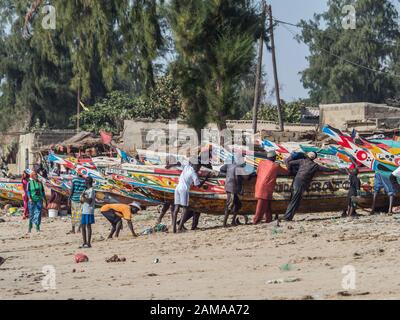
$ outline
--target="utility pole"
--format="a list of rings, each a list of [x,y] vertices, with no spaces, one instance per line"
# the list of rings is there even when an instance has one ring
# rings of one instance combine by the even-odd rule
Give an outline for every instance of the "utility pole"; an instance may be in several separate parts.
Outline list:
[[[77,94],[77,126],[76,130],[78,134],[80,131],[80,105],[81,97],[81,93],[80,80],[79,82]]]
[[[274,35],[273,17],[272,12],[272,7],[270,4],[268,7],[269,19],[269,23],[270,39],[271,43],[272,59],[273,69],[274,75],[275,87],[277,103],[278,119],[279,125],[279,129],[281,132],[284,131],[284,125],[283,121],[281,104],[279,83],[277,71],[276,56],[275,48]]]
[[[265,0],[262,0],[262,24],[261,33],[259,41],[259,45],[258,62],[257,66],[256,77],[255,94],[253,108],[253,116],[252,127],[254,134],[257,133],[258,111],[260,102],[261,88],[262,67],[263,59],[264,34],[265,28],[267,10],[267,6]]]

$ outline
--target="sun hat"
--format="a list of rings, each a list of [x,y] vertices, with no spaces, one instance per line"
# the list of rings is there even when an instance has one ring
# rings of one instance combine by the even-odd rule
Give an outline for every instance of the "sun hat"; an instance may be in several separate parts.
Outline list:
[[[141,210],[141,208],[140,204],[136,202],[133,202],[128,205],[136,208],[139,210]]]

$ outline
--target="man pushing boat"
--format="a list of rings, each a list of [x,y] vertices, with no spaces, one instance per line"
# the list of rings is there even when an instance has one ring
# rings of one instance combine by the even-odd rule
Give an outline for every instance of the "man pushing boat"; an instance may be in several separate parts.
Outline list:
[[[243,176],[250,176],[244,168],[246,164],[241,154],[238,154],[234,160],[231,164],[228,163],[223,165],[220,169],[220,173],[226,176],[225,189],[227,196],[223,226],[227,228],[227,223],[230,212],[233,214],[232,223],[233,227],[237,225],[237,216],[242,206],[240,199],[240,196],[243,192]]]
[[[304,159],[294,160],[287,162],[287,168],[289,172],[293,172],[293,167],[299,166],[293,182],[293,194],[285,214],[284,220],[288,221],[292,221],[298,208],[299,208],[303,195],[307,190],[313,178],[317,172],[334,172],[338,170],[331,169],[321,166],[314,162],[318,155],[314,152],[310,152]]]
[[[181,219],[178,230],[182,232],[184,224],[188,219],[190,215],[189,204],[189,199],[190,189],[193,185],[197,187],[202,187],[209,177],[209,174],[201,183],[198,176],[198,172],[202,166],[198,162],[198,158],[194,158],[190,160],[188,165],[184,166],[183,170],[179,178],[179,182],[175,190],[174,199],[174,204],[175,206],[172,219],[173,232],[176,233],[177,229],[177,216],[181,207],[183,208],[182,218]]]

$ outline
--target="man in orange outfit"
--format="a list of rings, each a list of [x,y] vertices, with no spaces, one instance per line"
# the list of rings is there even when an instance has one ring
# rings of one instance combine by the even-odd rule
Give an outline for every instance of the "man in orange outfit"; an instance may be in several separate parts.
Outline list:
[[[275,188],[278,175],[283,175],[288,174],[287,170],[286,170],[276,163],[276,153],[273,151],[267,153],[267,160],[260,162],[257,172],[257,179],[255,189],[255,197],[257,200],[257,207],[255,215],[253,219],[253,224],[258,224],[262,219],[264,215],[267,223],[272,223],[272,217],[271,204],[273,197],[273,193]]]

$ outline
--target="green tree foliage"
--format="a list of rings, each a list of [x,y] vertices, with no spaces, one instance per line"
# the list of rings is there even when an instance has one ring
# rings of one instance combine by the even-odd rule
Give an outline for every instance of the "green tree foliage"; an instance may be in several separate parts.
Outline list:
[[[242,77],[248,74],[254,61],[254,45],[260,31],[260,15],[255,8],[253,1],[209,0],[171,0],[167,8],[167,14],[175,43],[177,58],[172,67],[174,74],[182,89],[185,109],[189,124],[199,131],[209,121],[215,121],[220,128],[224,128],[226,120],[235,117],[240,109],[238,103]]]
[[[137,118],[157,120],[158,119],[175,119],[179,117],[185,117],[182,113],[182,103],[181,92],[172,79],[171,75],[167,75],[160,78],[155,82],[155,86],[148,98],[143,96],[139,97],[133,97],[125,92],[117,91],[112,92],[105,98],[91,106],[81,113],[80,118],[83,129],[89,131],[97,133],[100,129],[115,133],[120,133],[123,129],[124,120]],[[74,115],[73,120],[77,120]]]
[[[303,110],[307,107],[317,107],[316,105],[307,100],[299,100],[287,103],[283,100],[282,103],[283,119],[285,123],[300,123],[302,119],[302,114]],[[276,106],[268,103],[263,103],[259,109],[258,114],[258,119],[265,121],[278,122],[278,114]],[[251,110],[243,118],[243,120],[252,120],[253,115]]]
[[[57,39],[54,39],[61,55],[65,56],[64,63],[58,67],[48,59],[39,48],[35,47],[31,40],[26,40],[22,37],[23,19],[27,6],[27,1],[15,1],[11,3],[6,1],[0,3],[0,91],[2,95],[0,129],[5,130],[11,124],[18,122],[25,122],[29,125],[33,124],[34,117],[43,123],[52,123],[64,126],[68,124],[68,111],[65,106],[73,101],[73,95],[69,89],[67,82],[72,75],[68,57],[64,48]],[[8,27],[12,28],[6,33]]]
[[[314,20],[308,22],[302,21],[303,30],[300,38],[310,47],[309,66],[302,74],[302,81],[305,88],[309,89],[310,95],[314,102],[331,103],[368,101],[373,102],[382,102],[387,98],[393,96],[398,79],[391,74],[395,51],[393,45],[399,37],[398,13],[393,3],[388,0],[328,0],[328,10],[324,13],[315,15]],[[344,16],[341,9],[347,4],[351,4],[355,7],[357,19],[356,29],[344,29],[342,23]],[[354,64],[362,65],[381,72],[368,70]],[[349,63],[344,60],[353,62],[356,64]]]
[[[46,30],[41,27],[43,15],[41,11],[45,2],[38,9],[32,20],[32,37],[24,39],[22,30],[26,13],[32,2],[28,0],[5,0],[0,2],[0,78],[1,110],[6,114],[0,121],[0,126],[6,127],[9,122],[13,121],[12,117],[6,118],[10,111],[15,111],[19,114],[24,114],[31,126],[38,120],[52,127],[67,127],[69,119],[76,109],[76,93],[79,86],[82,91],[82,100],[87,104],[93,104],[111,91],[122,90],[135,94],[148,96],[154,84],[153,61],[157,58],[163,42],[159,21],[158,4],[156,0],[76,0],[72,1],[54,0],[50,1],[57,13],[56,30]]]

